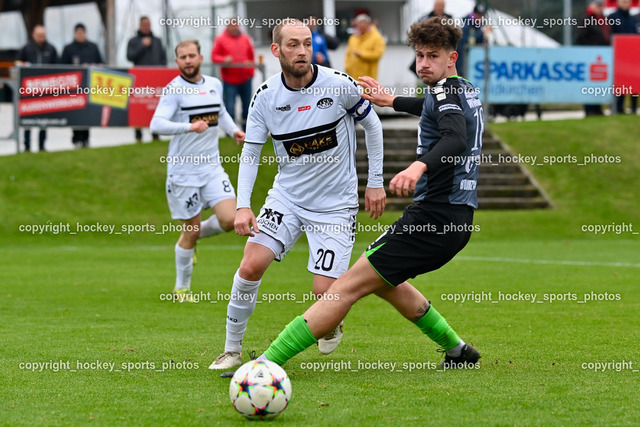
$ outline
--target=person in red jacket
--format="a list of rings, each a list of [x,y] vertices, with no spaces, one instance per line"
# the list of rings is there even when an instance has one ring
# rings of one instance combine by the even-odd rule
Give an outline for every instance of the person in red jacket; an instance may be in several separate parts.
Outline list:
[[[241,31],[238,22],[234,18],[227,26],[224,31],[215,38],[211,58],[213,63],[230,64],[254,64],[254,49],[253,44],[249,36]],[[242,128],[245,129],[252,92],[252,79],[254,75],[254,67],[221,67],[221,79],[223,83],[223,97],[226,110],[235,121],[235,104],[237,96],[240,96],[242,104]]]

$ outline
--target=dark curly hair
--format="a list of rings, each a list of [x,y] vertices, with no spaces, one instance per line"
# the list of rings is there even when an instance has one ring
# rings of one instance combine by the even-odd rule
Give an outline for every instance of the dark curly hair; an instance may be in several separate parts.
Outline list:
[[[416,22],[412,24],[408,32],[408,45],[413,47],[422,46],[428,46],[438,49],[443,48],[449,51],[456,50],[458,43],[462,37],[462,31],[454,25],[451,19],[440,17],[433,17],[428,19]]]

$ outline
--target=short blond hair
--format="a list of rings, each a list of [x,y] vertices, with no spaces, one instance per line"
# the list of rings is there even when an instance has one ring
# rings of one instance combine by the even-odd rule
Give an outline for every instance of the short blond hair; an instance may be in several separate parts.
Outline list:
[[[293,18],[286,18],[273,29],[272,36],[273,43],[278,44],[276,45],[281,45],[283,38],[282,31],[284,27],[289,26],[294,26],[298,25],[303,27],[308,26],[301,21],[301,20]]]
[[[179,48],[184,47],[191,44],[195,45],[197,48],[198,54],[201,54],[201,50],[200,45],[198,40],[185,40],[181,42],[176,46],[175,51],[176,57],[179,56],[177,52]]]

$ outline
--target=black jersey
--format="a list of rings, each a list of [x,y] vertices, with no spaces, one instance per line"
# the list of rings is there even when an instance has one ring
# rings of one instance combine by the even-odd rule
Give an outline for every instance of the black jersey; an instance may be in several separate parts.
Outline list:
[[[439,82],[426,93],[423,102],[418,134],[418,145],[417,152],[418,160],[427,164],[427,171],[417,183],[414,195],[415,202],[427,201],[469,206],[477,210],[477,186],[479,162],[482,145],[483,121],[483,110],[475,88],[469,81],[457,76],[452,76]],[[412,104],[412,100],[406,98],[393,103],[396,109],[415,113],[415,108],[406,108]]]

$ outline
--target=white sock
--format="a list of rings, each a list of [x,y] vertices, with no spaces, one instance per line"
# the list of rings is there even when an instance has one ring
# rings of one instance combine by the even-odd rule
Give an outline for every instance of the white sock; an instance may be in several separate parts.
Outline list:
[[[465,342],[461,339],[459,344],[455,347],[447,351],[446,354],[451,357],[456,357],[460,356],[463,346],[464,348]]]
[[[242,340],[247,326],[248,320],[255,308],[258,290],[261,281],[249,281],[244,279],[239,276],[238,272],[235,273],[234,279],[227,311],[225,352],[241,352],[242,346]]]
[[[216,215],[213,215],[206,220],[201,222],[199,238],[203,238],[215,235],[224,232],[224,231],[221,227]]]
[[[175,246],[176,279],[176,283],[175,287],[179,289],[189,288],[193,269],[193,262],[192,260],[194,249],[184,249],[177,244]]]

